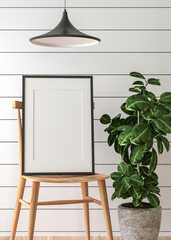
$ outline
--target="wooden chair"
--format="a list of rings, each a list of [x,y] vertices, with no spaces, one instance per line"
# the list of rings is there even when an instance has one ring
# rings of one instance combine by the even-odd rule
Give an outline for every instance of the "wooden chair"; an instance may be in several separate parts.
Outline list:
[[[22,129],[21,122],[20,109],[22,109],[22,102],[13,101],[13,108],[17,109],[18,117],[18,131],[19,153],[19,181],[18,186],[15,206],[12,227],[11,235],[10,240],[14,240],[16,232],[20,211],[22,204],[29,209],[29,216],[28,231],[27,240],[33,240],[35,223],[37,206],[40,205],[54,205],[71,204],[75,204],[82,203],[84,210],[84,216],[86,235],[86,240],[90,240],[89,212],[89,203],[94,203],[102,206],[104,215],[105,223],[106,224],[108,240],[113,240],[112,231],[110,218],[109,211],[108,202],[106,190],[105,179],[109,179],[109,176],[101,174],[87,175],[56,175],[52,176],[42,175],[26,176],[22,175]],[[82,200],[67,200],[38,202],[39,188],[41,182],[52,183],[81,183],[82,196]],[[88,183],[93,181],[97,181],[98,183],[100,193],[101,201],[88,196]],[[23,196],[25,188],[26,180],[27,180],[32,182],[31,193],[31,199],[29,203],[23,200]]]

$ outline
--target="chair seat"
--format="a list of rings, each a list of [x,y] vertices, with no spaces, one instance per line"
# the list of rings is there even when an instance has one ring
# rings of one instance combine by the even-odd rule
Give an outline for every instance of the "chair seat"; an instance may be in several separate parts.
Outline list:
[[[30,176],[22,175],[24,176],[21,176],[27,180],[35,182],[39,182],[56,183],[75,183],[88,182],[104,180],[109,178],[109,176],[108,175],[100,174],[97,173],[93,175],[34,175]]]

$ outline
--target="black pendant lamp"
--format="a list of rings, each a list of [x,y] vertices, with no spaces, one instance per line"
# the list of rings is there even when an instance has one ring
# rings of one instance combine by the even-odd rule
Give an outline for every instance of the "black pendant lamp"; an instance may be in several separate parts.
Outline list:
[[[81,32],[74,27],[69,20],[68,15],[66,9],[66,0],[65,2],[65,6],[62,18],[60,22],[54,29],[49,32],[39,36],[34,37],[30,39],[30,42],[37,45],[53,47],[78,47],[89,46],[97,44],[101,41],[100,39],[92,36],[90,36]]]

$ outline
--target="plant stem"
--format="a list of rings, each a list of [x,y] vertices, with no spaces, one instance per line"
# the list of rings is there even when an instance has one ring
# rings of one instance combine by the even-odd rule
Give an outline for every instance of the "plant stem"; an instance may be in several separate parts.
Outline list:
[[[148,83],[148,82],[145,78],[146,85],[145,83],[145,89],[147,87]]]
[[[140,175],[140,163],[138,163],[137,166],[137,170],[139,177]],[[140,112],[138,111],[137,115],[138,119],[138,124],[140,121]]]
[[[139,177],[140,175],[140,163],[138,163],[137,166],[137,170]]]

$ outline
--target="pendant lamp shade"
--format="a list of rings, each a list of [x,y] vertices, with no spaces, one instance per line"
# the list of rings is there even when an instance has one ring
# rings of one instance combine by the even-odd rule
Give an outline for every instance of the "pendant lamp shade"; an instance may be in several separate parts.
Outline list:
[[[63,16],[60,22],[54,29],[49,32],[39,36],[34,37],[30,39],[30,42],[37,45],[53,47],[78,47],[89,46],[97,44],[101,41],[100,39],[83,33],[76,29],[71,23],[68,17],[68,15],[66,9],[64,9]]]

